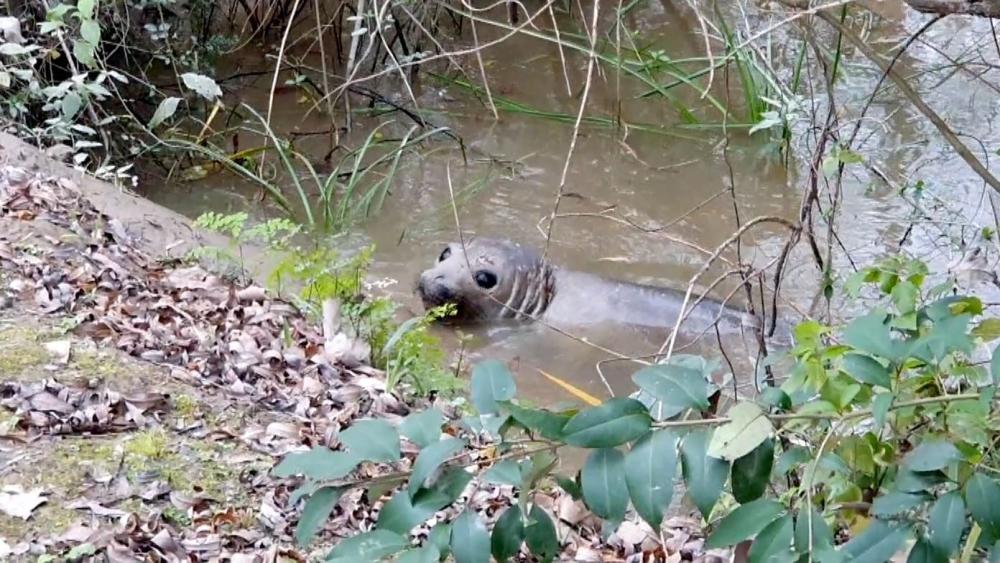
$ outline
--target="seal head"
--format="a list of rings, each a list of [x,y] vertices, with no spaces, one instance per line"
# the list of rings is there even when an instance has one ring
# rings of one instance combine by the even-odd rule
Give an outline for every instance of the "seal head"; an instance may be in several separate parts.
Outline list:
[[[536,251],[513,242],[486,238],[473,238],[466,242],[464,250],[461,243],[450,243],[442,250],[435,265],[421,273],[417,289],[425,307],[429,308],[451,303],[457,307],[457,319],[469,321],[536,316],[544,312],[554,293],[554,278],[552,269]]]

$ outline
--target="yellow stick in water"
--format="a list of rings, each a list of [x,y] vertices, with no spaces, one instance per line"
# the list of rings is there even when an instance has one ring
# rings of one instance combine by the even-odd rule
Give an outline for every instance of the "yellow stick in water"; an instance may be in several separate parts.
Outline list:
[[[579,399],[593,406],[597,406],[601,404],[601,400],[570,384],[557,377],[546,372],[538,368],[535,368],[538,372],[564,389]]]

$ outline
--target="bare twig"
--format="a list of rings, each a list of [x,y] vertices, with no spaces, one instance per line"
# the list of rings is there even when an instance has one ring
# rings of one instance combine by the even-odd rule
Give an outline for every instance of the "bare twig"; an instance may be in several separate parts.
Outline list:
[[[685,317],[684,313],[690,300],[694,287],[698,280],[710,267],[726,248],[740,239],[746,231],[758,224],[771,222],[782,225],[794,232],[801,229],[800,225],[781,217],[771,216],[759,216],[750,220],[741,227],[721,244],[716,249],[698,272],[690,279],[681,308],[681,312],[669,337],[660,347],[658,354],[663,355],[665,350],[667,360],[672,354],[674,345],[682,322]]]
[[[597,38],[597,28],[600,2],[593,2],[592,21],[589,31],[590,51],[584,87],[569,146],[560,179],[547,230],[542,259],[546,260],[555,220],[564,192],[569,167],[579,134],[579,130],[588,100],[597,58],[595,50]]]

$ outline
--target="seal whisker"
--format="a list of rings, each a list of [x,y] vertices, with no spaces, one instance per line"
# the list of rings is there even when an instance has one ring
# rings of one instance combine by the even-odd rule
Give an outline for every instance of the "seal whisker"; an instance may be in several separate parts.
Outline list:
[[[518,295],[517,312],[517,319],[524,319],[524,315],[527,304],[531,303],[532,296],[534,295],[535,285],[535,281],[531,271],[529,271],[524,273],[525,280],[527,281],[524,288],[524,294],[519,296]]]
[[[518,270],[514,275],[514,279],[509,298],[504,304],[499,313],[500,318],[506,318],[510,317],[514,318],[518,317],[518,311],[513,305],[513,304],[517,298],[519,288],[521,280],[520,272]]]
[[[541,314],[547,307],[550,301],[551,291],[551,270],[547,264],[543,264],[536,270],[538,279],[536,283],[537,295],[531,310],[531,316],[535,317]]]
[[[519,318],[523,319],[527,317],[537,300],[539,295],[539,290],[538,281],[535,275],[535,271],[530,271],[527,275],[529,281],[528,288],[523,299],[521,301],[519,309]]]

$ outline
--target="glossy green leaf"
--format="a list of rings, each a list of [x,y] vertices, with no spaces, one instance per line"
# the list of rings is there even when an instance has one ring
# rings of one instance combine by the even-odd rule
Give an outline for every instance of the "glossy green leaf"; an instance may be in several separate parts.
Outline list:
[[[418,455],[413,465],[408,491],[411,499],[423,488],[426,480],[432,476],[437,468],[451,457],[463,449],[465,442],[457,438],[447,438],[424,448]]]
[[[657,399],[661,412],[661,417],[669,418],[687,409],[705,410],[709,407],[707,382],[702,372],[697,370],[676,365],[664,364],[658,364],[645,367],[634,374],[632,378],[637,386]]]
[[[962,307],[963,296],[950,294],[936,300],[922,308],[920,312],[922,320],[930,320],[936,322],[954,314],[953,307]],[[947,293],[951,293],[953,287],[946,290]]]
[[[732,461],[748,454],[770,437],[773,432],[773,424],[757,404],[749,402],[735,404],[728,412],[729,422],[717,428],[714,433],[708,448],[708,455],[717,458]]]
[[[73,53],[75,58],[81,63],[90,68],[96,68],[96,60],[94,55],[95,51],[95,46],[87,41],[81,40],[73,40]]]
[[[892,339],[889,327],[884,324],[885,315],[883,311],[876,310],[864,316],[856,318],[848,324],[844,331],[844,339],[846,343],[859,350],[894,361],[899,359],[899,345]]]
[[[858,563],[885,563],[900,549],[912,533],[908,527],[887,524],[880,520],[873,520],[864,531],[844,545],[841,550],[846,554],[851,562]]]
[[[395,563],[437,563],[441,557],[439,550],[433,545],[425,545],[425,546],[409,550],[400,555],[395,561]]]
[[[441,426],[444,420],[442,413],[436,408],[431,408],[424,411],[416,412],[409,415],[404,419],[400,426],[401,433],[418,446],[422,448],[440,441],[441,435]]]
[[[83,100],[80,95],[74,92],[70,91],[63,98],[61,102],[61,110],[64,118],[68,121],[70,121],[74,118],[81,108],[83,104]]]
[[[524,523],[518,505],[512,505],[501,515],[494,526],[491,536],[491,553],[497,562],[505,562],[518,553],[525,537]]]
[[[462,421],[463,425],[475,434],[484,433],[494,438],[499,438],[503,429],[510,422],[510,418],[508,414],[496,415],[498,414],[483,414],[475,416],[463,416]]]
[[[322,483],[320,482],[309,480],[305,480],[300,486],[293,490],[288,499],[287,504],[290,507],[294,507],[301,499],[310,495],[322,487]]]
[[[568,421],[563,429],[564,439],[566,444],[589,448],[607,448],[617,446],[638,438],[647,432],[652,421],[645,407],[639,402],[633,399],[615,397],[600,405],[583,410]]]
[[[785,507],[779,502],[768,499],[759,499],[738,507],[720,521],[713,532],[706,541],[705,548],[710,549],[729,547],[755,536],[785,512]]]
[[[88,543],[78,544],[66,553],[66,561],[92,560],[93,558],[88,556],[94,556],[97,552],[97,548],[93,543],[87,542]],[[38,563],[47,563],[58,560],[55,557],[43,555],[34,560]]]
[[[516,394],[516,384],[509,370],[505,364],[497,360],[487,360],[477,364],[473,367],[471,379],[471,401],[480,414],[494,414],[499,412],[498,401],[510,401]]]
[[[813,552],[812,556],[814,563],[849,563],[849,558],[843,552],[838,550],[835,547],[831,546]],[[801,559],[798,559],[799,563],[801,563]]]
[[[994,385],[1000,384],[1000,344],[994,350],[992,354],[990,366],[990,370],[992,381]]]
[[[432,545],[440,552],[439,561],[450,555],[450,545],[451,523],[447,522],[438,522],[431,530],[425,545]]]
[[[962,459],[961,454],[953,444],[941,439],[931,438],[926,440],[905,456],[903,463],[908,469],[918,472],[927,472],[946,468],[950,463]]]
[[[790,514],[786,514],[766,526],[757,536],[749,550],[749,563],[774,563],[778,561],[795,561],[792,551],[793,531],[793,519]]]
[[[996,386],[992,384],[980,388],[978,403],[983,411],[987,411],[991,410],[993,401],[996,395]]]
[[[973,345],[971,337],[967,334],[968,324],[971,318],[967,313],[962,315],[946,317],[934,323],[930,331],[925,335],[920,337],[913,345],[911,349],[911,354],[932,363],[940,362],[949,354],[956,351],[967,352],[971,351]]]
[[[639,440],[627,454],[625,460],[625,476],[628,489],[633,505],[640,516],[655,529],[659,529],[665,509],[669,506],[672,498],[677,464],[677,435],[667,430],[658,430],[650,433]]]
[[[884,426],[886,418],[893,401],[894,397],[892,393],[887,392],[878,394],[872,399],[872,415],[875,426],[875,430],[879,430]]]
[[[820,396],[832,405],[838,411],[847,409],[862,390],[863,386],[844,374],[838,374],[827,378],[820,390]]]
[[[890,375],[888,369],[872,358],[867,356],[852,353],[846,355],[843,360],[843,371],[858,381],[887,389],[891,389],[891,384]]]
[[[521,466],[516,460],[508,459],[499,462],[486,471],[482,476],[483,480],[489,483],[510,485],[516,487],[520,485],[522,479]]]
[[[346,446],[348,451],[366,461],[391,463],[400,459],[400,438],[396,429],[385,420],[363,419],[354,422],[352,426],[340,433],[340,440]]]
[[[561,440],[563,436],[563,429],[572,416],[543,410],[529,409],[507,402],[502,405],[518,423],[550,440]]]
[[[335,561],[339,563],[353,563],[373,561],[377,561],[401,551],[409,546],[409,541],[403,536],[391,531],[377,529],[350,537],[344,539],[327,554],[326,561]]]
[[[969,332],[974,336],[981,339],[985,342],[990,342],[1000,337],[1000,318],[985,318]]]
[[[938,499],[929,511],[928,528],[929,532],[927,538],[929,543],[936,551],[947,559],[957,550],[966,525],[966,514],[965,503],[959,491],[951,491]]]
[[[939,471],[925,472],[915,472],[905,466],[901,466],[897,474],[893,489],[906,492],[922,492],[927,490],[933,486],[944,482],[946,478],[943,473]]]
[[[625,464],[624,455],[618,450],[611,448],[595,449],[588,457],[581,472],[581,480],[583,496],[588,507],[598,516],[607,520],[619,521],[624,517],[628,500],[628,491],[625,478]]]
[[[812,455],[808,448],[801,446],[792,446],[780,455],[774,469],[778,475],[785,475],[792,469],[812,460]]]
[[[772,408],[776,408],[781,411],[786,411],[792,407],[792,401],[788,394],[779,388],[775,387],[766,387],[761,393],[759,400],[761,404]]]
[[[700,511],[704,518],[709,518],[711,512],[721,493],[729,474],[729,463],[707,455],[707,448],[710,437],[710,431],[705,429],[698,429],[690,432],[683,439],[680,447],[682,471],[688,497]]]
[[[300,547],[306,546],[317,532],[327,520],[334,507],[344,491],[344,489],[336,487],[324,487],[313,493],[306,502],[299,519],[295,532],[296,541]]]
[[[918,292],[917,288],[912,283],[905,281],[901,281],[894,286],[891,292],[891,299],[901,314],[907,314],[915,311],[917,302]]]
[[[207,76],[195,73],[190,72],[180,75],[186,87],[194,91],[199,95],[209,101],[213,101],[217,98],[222,96],[222,90],[213,79]]]
[[[876,498],[872,504],[872,514],[876,516],[894,516],[913,508],[928,501],[929,497],[925,494],[894,491],[895,492],[889,492]]]
[[[77,3],[77,7],[81,20],[93,20],[95,16],[98,3],[98,0],[79,0]]]
[[[400,484],[397,482],[390,481],[374,481],[367,487],[366,496],[372,503],[384,497],[388,493],[396,488]]]
[[[395,494],[382,507],[379,513],[377,524],[377,528],[391,531],[402,534],[406,534],[414,527],[425,521],[439,509],[427,504],[413,503],[407,492],[401,490]]]
[[[416,526],[424,522],[436,512],[457,500],[474,475],[457,466],[443,472],[441,478],[434,483],[433,487],[424,489],[413,500],[405,489],[398,491],[380,510],[377,527],[381,529],[386,529],[405,535]]]
[[[19,44],[10,42],[6,42],[0,45],[0,55],[15,57],[25,55],[31,52],[28,48]],[[44,25],[39,27],[42,28],[42,33],[47,35],[48,31],[44,30]],[[10,80],[10,75],[7,75],[7,80]]]
[[[746,503],[757,499],[764,493],[769,482],[774,460],[774,441],[769,438],[748,454],[734,461],[731,470],[731,485],[734,498],[740,503]]]
[[[543,563],[551,562],[560,552],[561,548],[558,538],[555,525],[552,519],[546,511],[537,505],[533,504],[529,512],[528,521],[525,530],[527,547]]]
[[[158,106],[148,124],[148,128],[152,130],[174,115],[181,100],[181,98],[175,97],[167,97],[162,100]]]
[[[456,563],[490,563],[491,541],[485,525],[476,512],[467,508],[452,524],[450,544],[452,555]]]
[[[579,482],[579,477],[572,479],[562,475],[555,475],[555,478],[560,488],[571,496],[575,500],[580,500],[582,497],[582,491]]]
[[[811,512],[801,511],[797,516],[795,528],[795,548],[800,553],[816,552],[834,546],[834,538],[832,530],[819,512],[814,507]]]
[[[932,545],[928,542],[926,538],[921,537],[915,542],[908,555],[906,563],[948,563],[949,559],[936,551]]]
[[[96,46],[100,44],[101,38],[101,28],[99,22],[92,20],[83,20],[80,25],[80,33],[82,38],[89,43]]]
[[[948,308],[947,315],[941,316],[934,318],[935,323],[945,317],[954,317],[966,314],[971,316],[982,315],[985,309],[982,301],[979,297],[973,296],[967,296],[955,295],[956,299],[948,304]]]
[[[294,452],[285,457],[272,471],[276,477],[285,477],[300,474],[315,480],[332,480],[344,477],[356,468],[361,460],[356,456],[348,452],[335,452],[323,446],[318,446],[306,452]]]
[[[530,459],[522,462],[521,467],[521,476],[520,489],[527,490],[534,488],[540,479],[549,473],[554,466],[558,463],[558,458],[555,453],[549,450],[543,450],[532,455]]]
[[[974,519],[984,531],[994,537],[1000,536],[1000,485],[993,479],[982,473],[977,472],[967,481],[965,489],[965,501]]]
[[[910,331],[916,331],[919,323],[918,313],[914,312],[912,312],[896,316],[890,321],[890,327]]]

